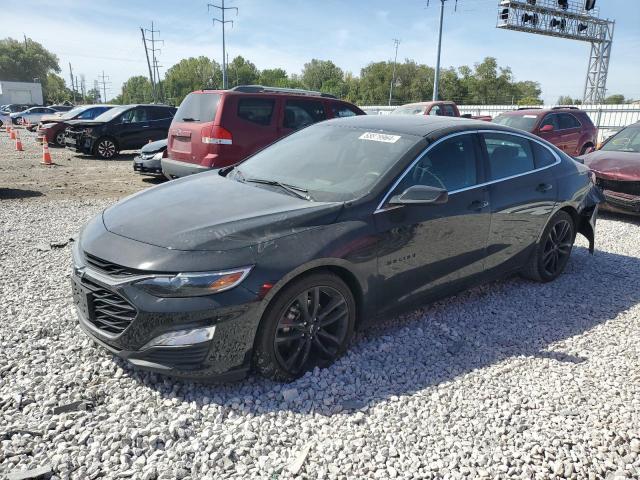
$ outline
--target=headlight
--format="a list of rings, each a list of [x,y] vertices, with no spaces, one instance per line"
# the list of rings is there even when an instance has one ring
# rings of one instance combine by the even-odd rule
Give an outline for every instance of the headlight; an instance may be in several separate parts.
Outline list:
[[[252,267],[245,267],[232,270],[217,272],[210,272],[182,273],[172,276],[159,276],[135,282],[135,285],[142,288],[154,296],[163,297],[188,297],[209,295],[225,291],[235,287],[241,283],[251,271]]]
[[[92,133],[93,131],[93,129],[91,128],[85,128],[83,133],[88,135]]]
[[[163,158],[164,152],[165,151],[162,151],[157,153],[151,158],[154,160],[161,160]]]

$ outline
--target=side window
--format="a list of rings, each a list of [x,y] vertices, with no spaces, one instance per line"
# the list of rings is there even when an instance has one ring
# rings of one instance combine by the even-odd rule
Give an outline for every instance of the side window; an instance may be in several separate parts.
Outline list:
[[[568,129],[579,128],[581,125],[573,115],[567,113],[563,113],[559,115],[559,128],[562,130]]]
[[[550,149],[534,141],[530,141],[534,155],[535,165],[536,168],[542,168],[553,164],[556,162],[556,158]]]
[[[92,119],[99,115],[99,109],[97,108],[91,108],[93,109],[88,109],[81,113],[77,118],[80,119]]]
[[[151,120],[159,120],[168,119],[172,117],[168,114],[168,113],[167,109],[162,107],[157,107],[155,108],[148,108],[148,119]]]
[[[347,105],[344,104],[332,103],[332,109],[333,117],[338,118],[345,117],[349,117],[358,115],[358,112],[357,112]]]
[[[544,118],[540,125],[540,129],[541,128],[547,125],[550,125],[554,127],[554,130],[558,130],[559,126],[557,120],[557,115],[555,114],[549,114],[544,117]]]
[[[490,180],[496,180],[527,172],[535,169],[534,158],[531,145],[528,139],[507,134],[497,133],[483,134],[486,147],[490,170]]]
[[[434,105],[429,112],[429,115],[432,116],[441,116],[443,115],[442,108],[438,105]]]
[[[244,120],[264,126],[270,125],[275,103],[275,100],[271,99],[257,98],[242,98],[238,100],[238,109],[237,113],[238,117]]]
[[[284,118],[283,123],[283,127],[287,128],[296,129],[302,128],[327,118],[325,113],[322,102],[306,100],[287,100],[285,106]]]
[[[121,114],[120,121],[122,123],[130,123],[134,122],[134,117],[138,109],[137,108],[133,108],[129,110],[128,110]]]
[[[446,104],[442,107],[444,107],[444,115],[447,116],[453,117],[455,116],[455,112],[452,105]]]
[[[475,146],[472,134],[465,134],[456,136],[442,142],[427,153],[407,174],[397,188],[397,192],[401,193],[409,187],[415,185],[423,185],[444,188],[450,192],[477,184],[478,178]]]

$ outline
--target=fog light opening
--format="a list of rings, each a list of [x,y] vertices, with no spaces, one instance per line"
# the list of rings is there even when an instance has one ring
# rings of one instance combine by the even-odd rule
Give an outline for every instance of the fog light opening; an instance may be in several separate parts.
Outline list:
[[[165,333],[154,338],[144,345],[141,350],[145,350],[154,347],[179,347],[197,344],[209,341],[213,338],[215,331],[215,326],[211,326],[192,329],[179,330]]]

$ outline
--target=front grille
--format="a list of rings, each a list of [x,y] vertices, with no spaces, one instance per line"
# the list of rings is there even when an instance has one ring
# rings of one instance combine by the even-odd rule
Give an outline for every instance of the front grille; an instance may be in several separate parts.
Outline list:
[[[604,190],[609,190],[615,192],[624,193],[630,195],[640,195],[640,182],[636,181],[616,181],[597,178],[597,185],[601,187]]]
[[[144,355],[144,360],[164,365],[169,365],[175,368],[183,370],[188,370],[197,369],[204,361],[210,346],[210,342],[205,342],[198,345],[180,348],[179,347],[169,348],[157,348]]]
[[[136,316],[136,309],[122,297],[114,292],[106,289],[86,278],[82,278],[82,285],[92,292],[89,296],[90,309],[89,319],[97,328],[110,334],[120,334],[129,326]]]
[[[94,269],[109,275],[117,277],[127,277],[141,274],[143,272],[115,264],[106,260],[101,259],[85,252],[84,254],[87,264]],[[149,273],[148,271],[143,273]]]

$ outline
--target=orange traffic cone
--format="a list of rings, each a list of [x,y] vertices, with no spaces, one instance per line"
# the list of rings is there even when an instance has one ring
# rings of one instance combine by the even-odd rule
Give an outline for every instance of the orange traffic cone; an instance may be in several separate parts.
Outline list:
[[[15,132],[13,128],[11,127],[9,127],[9,130],[10,140],[15,140],[16,138]]]
[[[45,141],[43,141],[43,148],[42,161],[41,163],[48,166],[52,165],[52,161],[48,146],[48,143]]]
[[[6,132],[6,133],[10,133],[11,127],[8,125],[5,126]]]
[[[16,151],[24,151],[23,148],[22,143],[20,139],[19,132],[16,132],[16,138],[15,145]]]

